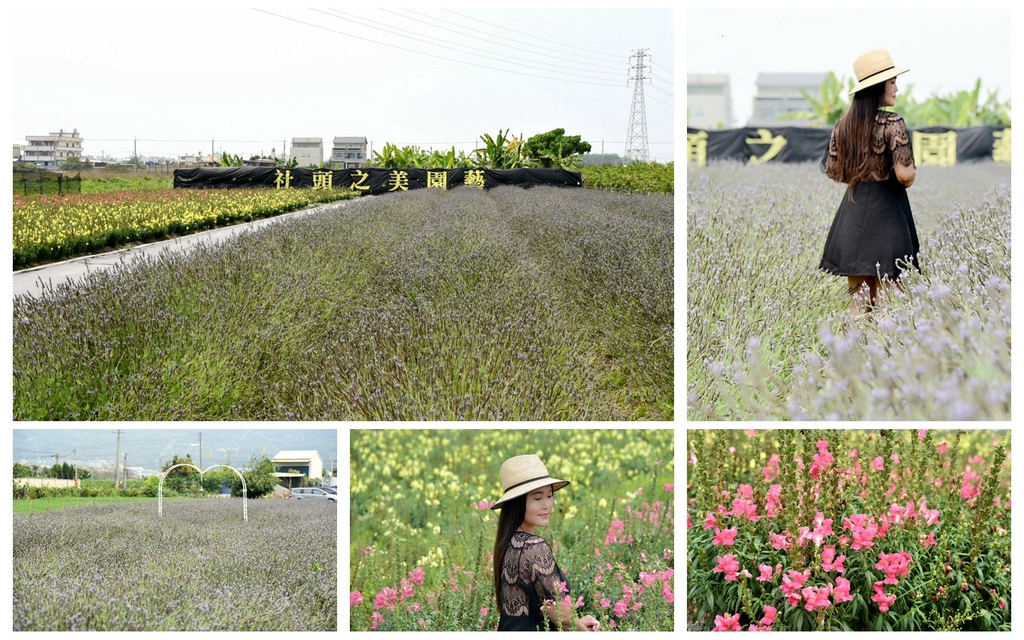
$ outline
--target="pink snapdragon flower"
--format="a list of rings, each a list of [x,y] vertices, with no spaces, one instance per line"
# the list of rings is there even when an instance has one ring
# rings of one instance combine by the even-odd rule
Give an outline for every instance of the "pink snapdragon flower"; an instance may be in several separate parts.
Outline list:
[[[783,584],[779,587],[787,598],[787,602],[792,606],[798,605],[801,598],[800,591],[807,578],[806,574],[791,570],[782,579]]]
[[[826,537],[834,535],[832,527],[833,519],[826,519],[822,513],[818,512],[815,517],[814,522],[815,527],[811,533],[811,539],[816,546],[820,546]]]
[[[739,531],[735,528],[728,529],[716,529],[716,534],[713,540],[713,545],[732,546],[734,545],[736,536]]]
[[[778,515],[780,511],[780,499],[782,488],[782,484],[771,484],[768,493],[766,500],[766,513],[768,517],[773,517]]]
[[[831,604],[829,600],[830,588],[828,585],[820,588],[810,587],[805,587],[800,591],[805,601],[805,609],[808,611],[823,610],[828,608]]]
[[[715,626],[714,631],[742,631],[739,622],[740,613],[732,615],[727,613],[723,616],[716,616],[715,621]]]
[[[392,611],[398,602],[398,592],[393,588],[384,586],[374,599],[374,609],[378,609],[385,608]]]
[[[773,578],[773,569],[770,565],[761,564],[759,567],[760,575],[757,579],[757,581],[771,581]]]
[[[769,605],[764,605],[763,609],[765,614],[760,621],[761,625],[769,626],[774,623],[777,615],[777,609]]]
[[[621,618],[627,615],[628,611],[628,604],[623,600],[619,600],[615,605],[613,609],[613,614],[617,617]],[[739,614],[737,614],[737,619],[738,621]]]
[[[850,581],[842,577],[837,577],[835,586],[832,590],[832,595],[836,604],[853,600],[850,590],[851,585]]]
[[[934,537],[936,532],[932,531],[926,538],[923,534],[919,536],[919,540],[922,547],[937,546],[937,543]]]
[[[766,466],[762,470],[765,482],[769,483],[779,475],[781,458],[774,452],[770,457]]]
[[[869,468],[874,471],[882,471],[884,468],[884,459],[880,456],[873,459],[869,465]]]
[[[886,577],[882,582],[885,584],[898,584],[900,577],[905,577],[909,575],[909,568],[913,558],[906,552],[898,552],[893,554],[879,553],[880,561],[874,565],[876,569],[882,570],[886,573]]]
[[[788,550],[792,548],[792,544],[787,539],[788,531],[786,531],[781,534],[776,534],[773,532],[768,532],[771,540],[772,547],[777,550]]]
[[[739,569],[739,563],[733,554],[728,554],[724,556],[717,556],[717,565],[713,571],[713,573],[723,572],[726,581],[733,581],[737,580]]]
[[[836,559],[836,549],[835,545],[826,545],[821,555],[822,565],[822,569],[827,572],[835,571],[839,573],[844,573],[845,569],[842,563],[846,560],[846,555],[840,555]]]
[[[884,586],[883,582],[879,581],[874,583],[874,589],[875,593],[871,596],[871,600],[879,605],[879,611],[884,613],[888,611],[890,606],[896,601],[896,595],[889,596],[884,593]]]
[[[733,499],[733,508],[730,513],[733,515],[741,516],[752,522],[757,522],[761,517],[756,513],[757,505],[752,499],[742,498]]]
[[[813,456],[810,474],[813,478],[819,478],[822,471],[826,470],[834,461],[834,456],[828,450],[829,442],[822,440],[816,443],[819,452]]]

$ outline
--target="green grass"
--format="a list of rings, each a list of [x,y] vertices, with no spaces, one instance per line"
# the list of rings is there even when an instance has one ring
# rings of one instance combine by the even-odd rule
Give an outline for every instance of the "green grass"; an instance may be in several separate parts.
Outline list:
[[[157,498],[139,497],[105,496],[107,497],[57,497],[13,500],[13,513],[22,513],[42,512],[54,510],[71,509],[91,505],[114,503],[120,503],[152,501],[156,510]],[[164,500],[183,499],[180,497],[170,498],[165,496]]]
[[[173,174],[155,173],[118,173],[98,170],[81,171],[82,183],[82,194],[132,190],[150,190],[169,189],[173,187]]]

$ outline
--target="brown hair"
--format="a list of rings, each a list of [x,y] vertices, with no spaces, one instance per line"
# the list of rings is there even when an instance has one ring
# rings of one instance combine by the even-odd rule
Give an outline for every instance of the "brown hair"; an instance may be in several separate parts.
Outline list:
[[[859,183],[870,179],[872,139],[877,112],[884,104],[886,82],[882,82],[864,89],[855,94],[849,108],[836,125],[834,133],[837,151],[837,156],[834,160],[829,175],[839,181],[847,184],[852,198],[854,187]]]
[[[500,614],[502,606],[501,591],[501,575],[504,557],[510,545],[513,535],[525,519],[527,495],[521,495],[503,504],[499,514],[498,527],[493,553],[494,573],[494,582],[497,605]]]

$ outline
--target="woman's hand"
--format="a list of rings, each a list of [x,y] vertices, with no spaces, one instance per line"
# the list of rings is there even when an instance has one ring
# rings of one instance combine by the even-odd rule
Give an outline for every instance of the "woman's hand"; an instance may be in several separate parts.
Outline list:
[[[598,631],[600,628],[600,624],[598,620],[591,615],[587,615],[577,619],[577,626],[579,631]]]

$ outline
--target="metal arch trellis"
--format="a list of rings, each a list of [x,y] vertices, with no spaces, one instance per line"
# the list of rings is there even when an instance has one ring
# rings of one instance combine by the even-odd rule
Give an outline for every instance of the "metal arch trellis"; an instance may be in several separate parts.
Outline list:
[[[191,464],[185,463],[181,463],[172,466],[159,475],[160,479],[158,489],[158,517],[162,517],[162,488],[164,481],[172,469],[183,466],[190,467],[196,470],[200,473],[201,480],[205,472],[215,468],[222,467],[230,469],[236,473],[242,482],[243,498],[243,520],[247,523],[247,486],[243,476],[237,469],[228,465],[219,464],[208,466],[205,470]]]

